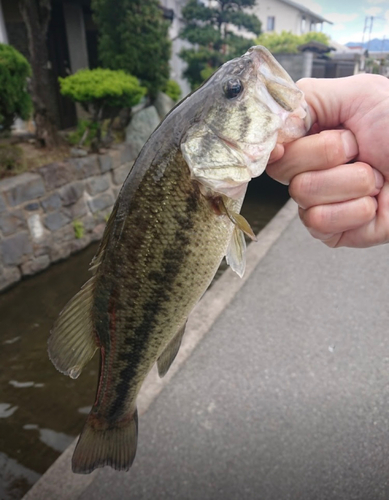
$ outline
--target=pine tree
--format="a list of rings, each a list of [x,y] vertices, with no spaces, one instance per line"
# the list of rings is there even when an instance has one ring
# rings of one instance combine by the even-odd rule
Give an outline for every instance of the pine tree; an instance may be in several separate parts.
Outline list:
[[[158,90],[164,87],[169,77],[169,63],[171,48],[171,43],[168,36],[169,23],[164,19],[158,0],[92,0],[92,8],[99,33],[98,54],[103,67],[115,70],[122,70],[139,78],[141,82],[148,90],[151,97],[155,96]]]
[[[179,54],[188,65],[183,75],[190,83],[193,89],[199,85],[222,64],[227,60],[240,55],[253,44],[253,40],[238,34],[240,27],[255,35],[259,35],[261,31],[261,23],[255,15],[244,12],[244,8],[251,7],[255,4],[255,0],[214,0],[210,8],[199,0],[189,0],[182,13],[185,26],[180,35],[184,39],[196,46],[194,48],[184,49]]]

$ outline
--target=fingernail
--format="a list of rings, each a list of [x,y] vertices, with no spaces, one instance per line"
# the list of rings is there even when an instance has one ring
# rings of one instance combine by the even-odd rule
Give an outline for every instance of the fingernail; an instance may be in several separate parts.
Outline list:
[[[382,174],[377,170],[373,168],[373,172],[375,177],[375,184],[376,188],[380,190],[383,187],[384,183],[384,178]]]
[[[344,149],[347,159],[351,159],[357,156],[358,152],[358,145],[354,135],[351,131],[345,130],[341,135],[341,137]]]

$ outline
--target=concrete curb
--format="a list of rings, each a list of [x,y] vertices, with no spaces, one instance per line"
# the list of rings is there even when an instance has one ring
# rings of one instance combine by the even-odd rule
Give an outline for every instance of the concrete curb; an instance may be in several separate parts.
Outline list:
[[[164,379],[160,380],[154,367],[145,381],[138,399],[138,410],[140,415],[146,412],[152,402],[180,369],[223,311],[231,302],[257,266],[297,214],[296,204],[290,199],[285,205],[258,235],[258,242],[249,245],[247,252],[246,271],[242,280],[229,268],[205,294],[193,311],[188,322],[182,345],[175,361]],[[95,478],[97,471],[89,475],[78,475],[71,472],[70,462],[75,446],[76,440],[55,462],[23,498],[23,500],[76,500]]]

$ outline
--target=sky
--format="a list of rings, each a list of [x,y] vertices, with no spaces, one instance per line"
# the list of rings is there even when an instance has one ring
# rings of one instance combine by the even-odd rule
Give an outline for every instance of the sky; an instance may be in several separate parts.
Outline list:
[[[331,36],[332,39],[340,43],[344,44],[348,42],[362,42],[363,35],[366,17],[374,16],[371,35],[371,39],[377,38],[381,39],[384,38],[389,39],[389,0],[295,0],[295,1],[334,23],[332,26],[325,22],[323,26],[323,32]],[[364,41],[368,42],[370,23],[370,18],[368,28],[365,33]]]

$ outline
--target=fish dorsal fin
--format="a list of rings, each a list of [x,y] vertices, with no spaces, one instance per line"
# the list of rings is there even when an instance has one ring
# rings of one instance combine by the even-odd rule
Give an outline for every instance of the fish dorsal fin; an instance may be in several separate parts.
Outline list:
[[[244,233],[235,225],[233,232],[229,245],[226,256],[226,261],[233,271],[237,273],[239,277],[243,277],[245,269],[246,261],[246,242],[244,237]]]
[[[49,356],[54,365],[58,370],[74,379],[80,375],[82,369],[93,356],[98,347],[97,340],[93,329],[91,313],[93,298],[93,293],[95,277],[92,277],[68,303],[61,312],[52,330],[48,343],[48,348]]]
[[[173,338],[168,344],[162,353],[159,357],[157,361],[158,373],[161,378],[166,374],[175,358],[179,350],[185,330],[186,322],[184,324]]]

